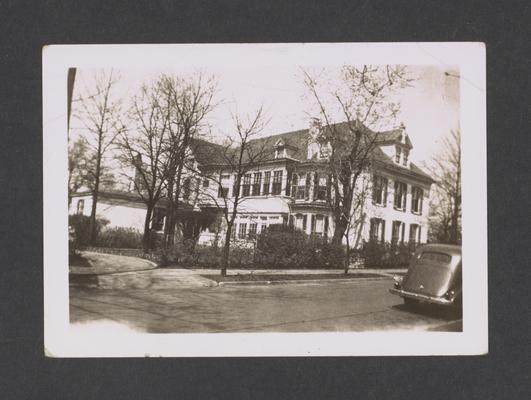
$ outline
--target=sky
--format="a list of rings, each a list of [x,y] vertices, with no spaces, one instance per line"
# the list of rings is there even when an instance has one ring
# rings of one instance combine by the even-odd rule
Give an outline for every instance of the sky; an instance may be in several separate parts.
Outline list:
[[[236,112],[242,116],[251,115],[263,104],[268,123],[262,134],[267,135],[307,128],[309,124],[311,104],[302,77],[301,66],[289,65],[252,66],[225,66],[201,68],[204,73],[215,76],[218,83],[215,99],[217,106],[205,120],[211,127],[213,135],[220,137],[234,132],[234,124],[230,114]],[[422,165],[427,162],[439,151],[442,138],[459,126],[459,71],[452,67],[425,66],[408,66],[409,73],[415,77],[411,87],[404,89],[398,98],[402,107],[396,122],[386,128],[392,129],[403,123],[414,147],[410,156],[411,160]],[[127,98],[134,94],[141,83],[154,79],[162,72],[180,75],[189,75],[198,70],[187,67],[161,70],[119,69],[120,80],[115,93],[118,97]],[[90,89],[93,70],[79,70],[74,89],[74,98]],[[81,124],[72,122],[73,132]]]

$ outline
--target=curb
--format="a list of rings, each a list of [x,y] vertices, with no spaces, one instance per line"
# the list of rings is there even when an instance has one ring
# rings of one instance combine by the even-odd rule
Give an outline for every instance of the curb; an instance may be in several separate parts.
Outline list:
[[[358,278],[349,278],[327,279],[315,279],[295,280],[273,281],[235,281],[219,282],[217,286],[238,286],[242,285],[257,286],[280,285],[293,284],[301,284],[324,283],[349,283],[361,281],[385,280],[389,280],[390,278],[386,276],[380,276],[382,277]]]

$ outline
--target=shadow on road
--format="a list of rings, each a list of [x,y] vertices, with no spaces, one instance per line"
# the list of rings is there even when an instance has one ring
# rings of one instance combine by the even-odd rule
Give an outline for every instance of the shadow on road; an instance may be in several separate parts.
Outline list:
[[[442,319],[446,321],[451,321],[462,318],[462,310],[457,308],[452,307],[448,307],[431,304],[421,303],[413,306],[402,304],[391,306],[395,309],[401,311],[414,313],[429,317]]]

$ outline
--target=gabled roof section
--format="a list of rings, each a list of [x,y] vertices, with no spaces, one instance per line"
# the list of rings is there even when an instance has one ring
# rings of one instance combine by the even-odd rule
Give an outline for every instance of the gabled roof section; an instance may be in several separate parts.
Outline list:
[[[308,128],[257,138],[249,141],[249,154],[265,153],[261,161],[275,160],[275,150],[279,142],[283,143],[285,147],[290,148],[289,158],[303,163],[312,162],[319,162],[308,158],[308,145],[313,142]],[[367,127],[363,127],[365,140],[375,140],[376,146],[372,155],[373,159],[384,164],[390,168],[433,182],[432,178],[415,164],[411,163],[409,168],[397,165],[390,157],[385,154],[379,146],[400,143],[410,148],[414,147],[403,128],[378,132],[373,131]],[[224,146],[214,144],[204,140],[195,139],[197,153],[196,158],[200,164],[224,164],[227,160],[219,155],[227,150]],[[353,133],[349,126],[352,122],[342,122],[323,127],[322,137],[325,142],[327,135],[340,135],[340,141],[348,142]],[[403,133],[405,137],[405,142],[401,140]],[[248,157],[244,157],[246,162]]]
[[[294,131],[268,136],[251,140],[249,143],[250,147],[256,150],[261,149],[266,149],[266,153],[270,153],[270,158],[274,159],[274,152],[276,145],[279,141],[283,143],[284,146],[291,149],[290,156],[300,161],[306,160],[307,156],[307,149],[309,138],[308,128],[302,130]]]
[[[224,164],[226,161],[225,156],[228,150],[226,146],[221,145],[207,141],[208,140],[193,138],[190,143],[190,148],[197,162],[201,165],[220,164]]]
[[[395,144],[400,143],[411,149],[413,146],[408,136],[403,129],[394,129],[396,130],[391,130],[380,132],[378,134],[378,142],[380,145],[391,144]],[[405,144],[402,140],[403,135],[405,135]]]
[[[422,179],[431,183],[434,182],[433,178],[412,162],[409,163],[409,167],[405,167],[397,164],[386,154],[383,151],[380,147],[376,147],[373,152],[372,156],[374,161],[378,163],[382,164],[387,168],[404,174]]]

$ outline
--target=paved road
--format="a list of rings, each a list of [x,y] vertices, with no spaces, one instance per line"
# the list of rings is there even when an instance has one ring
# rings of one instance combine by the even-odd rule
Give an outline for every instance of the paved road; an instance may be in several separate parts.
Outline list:
[[[455,313],[430,307],[425,307],[412,311],[404,307],[401,299],[388,293],[388,288],[393,284],[389,278],[375,279],[357,279],[351,282],[335,282],[304,284],[291,284],[267,286],[239,286],[160,288],[156,290],[137,288],[108,289],[70,287],[70,318],[72,323],[78,324],[97,321],[111,321],[121,323],[141,332],[158,333],[225,332],[294,332],[392,330],[461,330],[460,318]]]

